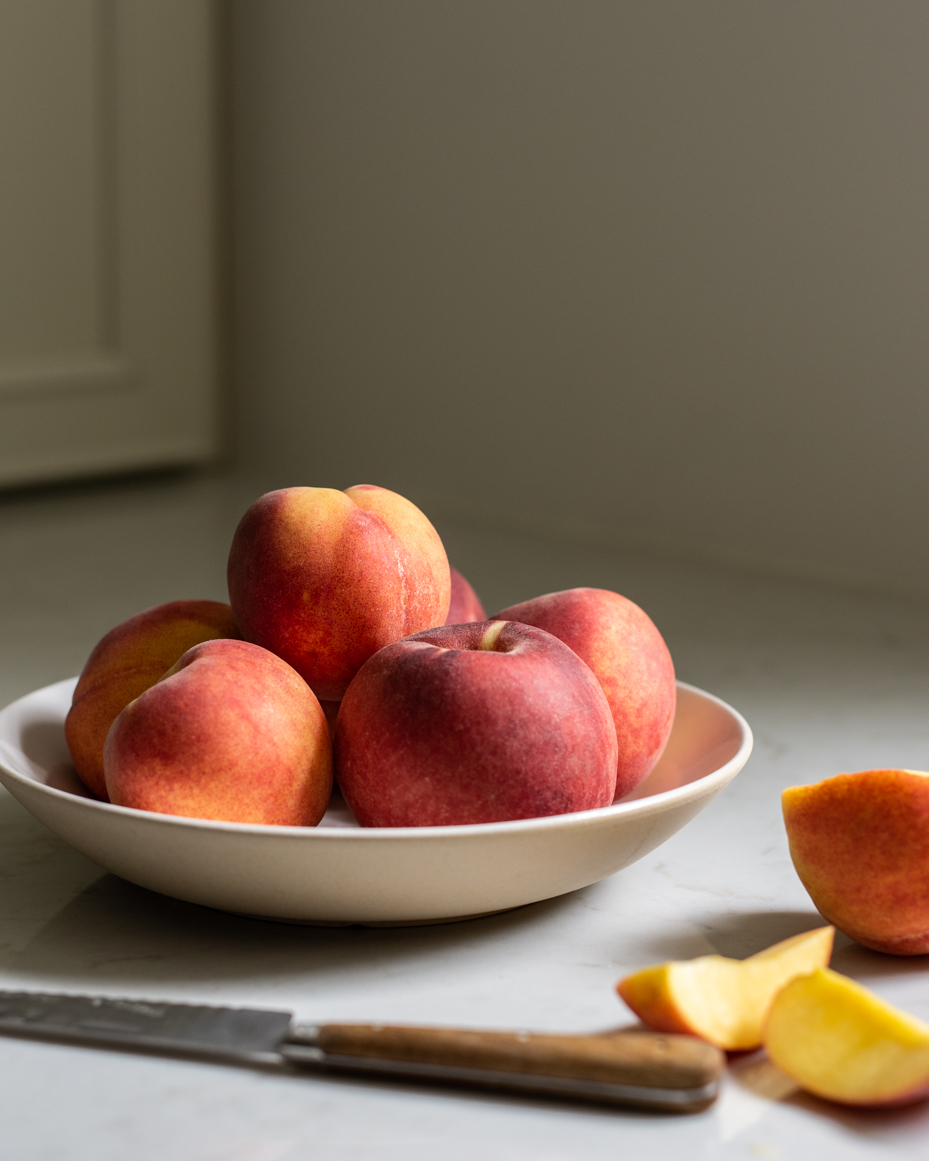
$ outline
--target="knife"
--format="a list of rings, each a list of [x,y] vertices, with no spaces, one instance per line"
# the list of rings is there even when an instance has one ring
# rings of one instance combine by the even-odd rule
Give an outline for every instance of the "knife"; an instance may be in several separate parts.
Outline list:
[[[58,994],[0,991],[0,1033],[160,1052],[375,1076],[454,1083],[677,1112],[697,1112],[707,1107],[716,1097],[726,1056],[718,1049],[694,1038],[631,1029],[572,1035],[369,1024],[309,1024],[295,1020],[290,1012]]]

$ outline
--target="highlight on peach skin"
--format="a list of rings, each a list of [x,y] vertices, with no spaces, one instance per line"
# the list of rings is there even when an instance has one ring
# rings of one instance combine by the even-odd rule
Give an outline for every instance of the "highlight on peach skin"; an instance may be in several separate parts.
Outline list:
[[[177,600],[148,609],[119,624],[104,636],[91,653],[80,675],[65,724],[65,735],[76,772],[89,789],[103,799],[107,798],[103,764],[103,752],[107,731],[124,707],[159,680],[190,647],[210,639],[237,639],[240,635],[229,604],[210,600]]]
[[[540,629],[512,622],[484,622],[431,628],[382,649],[363,666],[349,688],[339,710],[335,738],[337,778],[346,800],[362,826],[433,826],[492,822],[580,811],[608,805],[614,796],[616,762],[616,734],[605,696],[589,668],[561,641]]]
[[[218,640],[201,643],[185,653],[166,675],[123,710],[108,733],[103,756],[110,800],[117,805],[186,817],[287,826],[315,826],[325,813],[332,787],[332,754],[329,730],[319,702],[302,678],[285,661],[256,645],[244,641]]]
[[[856,1106],[894,1107],[929,1097],[929,1025],[887,1003],[863,986],[825,967],[790,983],[775,999],[766,1025],[764,1042],[771,1061],[807,1091],[829,1100]]]
[[[562,640],[589,666],[601,684],[611,710],[618,743],[616,798],[622,798],[640,784],[656,765],[671,733],[676,705],[676,689],[673,662],[663,638],[647,614],[633,602],[613,591],[591,588],[575,588],[538,597],[503,609],[494,619],[513,620],[543,629]]]
[[[929,953],[929,773],[895,769],[877,769],[831,777],[815,784],[789,788],[783,792],[782,807],[792,860],[800,878],[820,913],[846,935],[867,947],[890,954],[913,955]]]
[[[829,963],[835,931],[830,926],[796,935],[741,961],[717,955],[702,956],[689,961],[670,962],[647,968],[622,979],[616,987],[620,996],[640,1019],[657,1031],[695,1035],[727,1051],[742,1051],[758,1048],[762,1043],[766,1018],[778,992],[790,981]]]
[[[278,654],[298,671],[320,699],[338,703],[356,672],[378,649],[422,629],[443,624],[448,613],[451,585],[448,561],[441,540],[430,522],[415,505],[396,493],[369,484],[341,490],[297,486],[265,494],[246,511],[234,534],[228,565],[229,599],[244,638]]]

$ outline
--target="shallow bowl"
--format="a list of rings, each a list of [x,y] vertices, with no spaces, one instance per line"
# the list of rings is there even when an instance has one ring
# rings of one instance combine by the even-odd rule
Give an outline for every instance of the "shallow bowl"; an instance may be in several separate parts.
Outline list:
[[[76,678],[37,690],[0,711],[0,781],[21,804],[58,836],[106,870],[144,887],[194,903],[243,914],[296,923],[394,925],[447,921],[505,910],[570,892],[605,878],[645,856],[691,820],[743,767],[752,749],[752,733],[744,719],[719,698],[678,682],[678,706],[670,741],[656,769],[630,796],[608,807],[570,814],[490,824],[415,828],[359,828],[337,795],[318,828],[299,828],[219,822],[145,812],[101,802],[84,790],[71,765],[63,729]]]

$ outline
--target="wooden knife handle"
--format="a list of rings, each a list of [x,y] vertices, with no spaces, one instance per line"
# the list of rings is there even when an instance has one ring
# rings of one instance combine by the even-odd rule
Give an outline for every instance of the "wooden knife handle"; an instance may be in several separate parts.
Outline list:
[[[582,1035],[567,1035],[357,1024],[329,1024],[318,1027],[293,1029],[287,1043],[298,1050],[285,1054],[300,1062],[299,1044],[318,1054],[304,1062],[369,1071],[389,1071],[434,1078],[560,1092],[564,1094],[687,1111],[705,1107],[714,1099],[726,1056],[718,1049],[692,1037],[631,1030]]]

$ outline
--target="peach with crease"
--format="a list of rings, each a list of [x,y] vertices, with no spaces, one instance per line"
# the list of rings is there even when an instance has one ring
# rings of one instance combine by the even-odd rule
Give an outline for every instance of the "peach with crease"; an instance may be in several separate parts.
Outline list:
[[[278,654],[300,673],[320,699],[338,703],[358,669],[377,650],[416,631],[443,623],[448,613],[451,584],[446,552],[433,526],[414,504],[394,492],[367,484],[345,490],[299,487],[266,493],[247,510],[235,532],[227,566],[230,601],[244,638]]]

